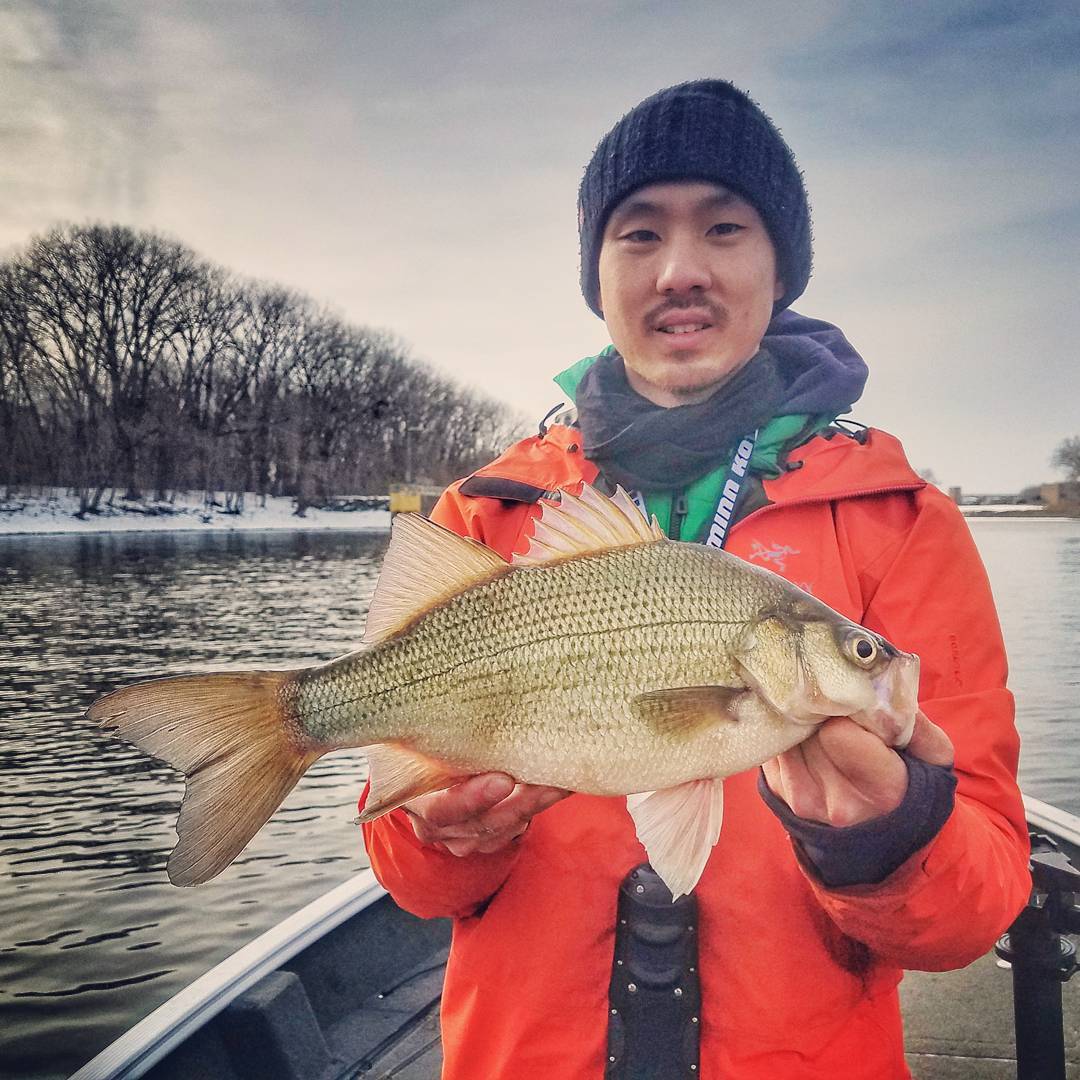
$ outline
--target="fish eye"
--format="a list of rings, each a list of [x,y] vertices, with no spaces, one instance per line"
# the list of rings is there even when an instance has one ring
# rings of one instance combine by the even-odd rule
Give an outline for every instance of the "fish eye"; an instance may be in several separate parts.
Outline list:
[[[846,650],[852,659],[861,666],[870,667],[878,658],[880,650],[876,641],[864,632],[858,631],[850,633],[845,643]]]

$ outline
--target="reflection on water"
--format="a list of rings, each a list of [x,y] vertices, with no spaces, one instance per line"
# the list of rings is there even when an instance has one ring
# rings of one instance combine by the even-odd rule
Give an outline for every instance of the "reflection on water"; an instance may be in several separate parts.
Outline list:
[[[1017,699],[1018,724],[1022,739],[1020,778],[1025,792],[1080,815],[1080,785],[1076,784],[1080,760],[1080,520],[1035,521],[980,518],[972,521],[972,530],[994,590],[1010,660],[1009,683]]]
[[[349,751],[320,760],[225,876],[196,890],[173,888],[164,873],[183,783],[176,773],[116,739],[101,734],[82,714],[95,696],[133,678],[224,668],[298,665],[324,660],[357,646],[385,544],[385,534],[231,534],[0,538],[0,878],[4,915],[0,932],[0,1077],[66,1076],[132,1022],[240,945],[365,865],[353,808],[364,773],[362,755]]]
[[[249,666],[292,666],[324,660],[357,646],[386,535],[238,533],[0,539],[0,872],[4,917],[0,927],[0,1078],[65,1077],[135,1020],[243,943],[364,865],[353,807],[365,769],[360,752],[345,752],[320,760],[235,864],[218,879],[196,889],[174,889],[164,873],[183,783],[173,771],[94,728],[82,715],[95,696],[136,677]],[[980,519],[971,523],[993,583],[1008,642],[1024,740],[1021,777],[1030,793],[1080,813],[1075,782],[1080,703],[1080,523]]]

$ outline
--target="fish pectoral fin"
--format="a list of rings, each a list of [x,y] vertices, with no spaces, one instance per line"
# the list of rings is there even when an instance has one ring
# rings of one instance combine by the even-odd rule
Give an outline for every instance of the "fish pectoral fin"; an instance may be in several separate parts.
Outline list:
[[[363,823],[373,820],[412,799],[432,791],[444,789],[465,778],[468,774],[449,766],[445,763],[408,748],[392,743],[371,744],[363,749],[369,762],[369,788],[367,800],[357,822]]]
[[[656,733],[689,735],[723,721],[734,721],[738,719],[733,707],[736,699],[746,691],[745,687],[729,687],[717,685],[707,685],[650,691],[635,697],[632,702],[632,710]]]
[[[675,787],[627,796],[627,807],[634,821],[638,838],[644,847],[650,864],[672,892],[674,899],[691,891],[699,880],[713,847],[718,840],[723,818],[723,784],[719,777],[686,782]]]
[[[463,537],[417,514],[406,513],[396,515],[392,525],[391,540],[369,608],[363,641],[367,644],[375,644],[391,636],[420,614],[483,580],[509,569],[508,563],[493,551],[474,539]]]

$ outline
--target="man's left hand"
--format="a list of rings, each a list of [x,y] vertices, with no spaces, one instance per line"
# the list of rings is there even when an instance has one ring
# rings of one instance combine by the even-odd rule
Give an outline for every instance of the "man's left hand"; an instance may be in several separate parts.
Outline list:
[[[762,765],[767,784],[773,793],[784,800],[796,816],[836,827],[856,825],[891,812],[899,806],[907,791],[908,775],[904,760],[878,737],[847,718],[832,718],[823,723],[814,736]],[[947,734],[919,710],[907,751],[931,765],[952,765],[955,750]]]

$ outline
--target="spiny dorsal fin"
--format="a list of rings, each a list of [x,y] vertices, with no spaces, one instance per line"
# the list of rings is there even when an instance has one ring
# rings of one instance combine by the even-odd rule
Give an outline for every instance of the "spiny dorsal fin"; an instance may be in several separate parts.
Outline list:
[[[476,540],[465,538],[416,514],[397,514],[393,520],[390,546],[384,560],[369,610],[363,642],[372,645],[389,637],[419,614],[502,570],[508,569],[508,565],[499,555]]]
[[[578,497],[563,489],[560,503],[543,502],[541,516],[536,522],[528,551],[522,555],[514,555],[512,562],[514,566],[536,566],[555,560],[593,552],[657,541],[665,538],[655,518],[649,522],[621,486],[610,499],[586,483]]]

